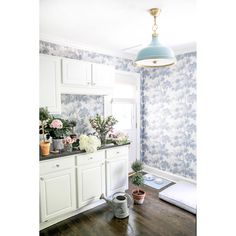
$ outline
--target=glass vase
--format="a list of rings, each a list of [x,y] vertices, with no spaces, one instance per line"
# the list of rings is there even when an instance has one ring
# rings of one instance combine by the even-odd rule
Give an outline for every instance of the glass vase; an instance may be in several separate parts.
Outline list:
[[[65,145],[64,146],[64,150],[67,152],[72,152],[73,149],[72,144],[67,144]]]
[[[106,134],[100,134],[101,146],[105,146],[106,144]]]

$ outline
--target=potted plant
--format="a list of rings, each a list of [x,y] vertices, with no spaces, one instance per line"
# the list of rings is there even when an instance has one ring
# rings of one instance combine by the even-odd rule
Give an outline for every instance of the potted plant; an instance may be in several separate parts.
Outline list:
[[[47,126],[47,130],[52,138],[53,148],[54,151],[60,151],[64,149],[64,144],[63,142],[64,136],[68,135],[69,131],[70,133],[71,127],[69,126],[69,122],[70,121],[59,118],[56,118],[52,117]]]
[[[95,118],[90,118],[89,120],[92,127],[97,133],[101,141],[101,144],[104,146],[106,143],[106,138],[108,133],[113,131],[113,126],[118,122],[113,116],[103,117],[102,116],[97,114]]]
[[[42,141],[40,141],[40,147],[41,153],[44,157],[45,156],[49,155],[50,151],[50,142],[48,140],[47,141],[45,136],[46,134],[45,129],[47,125],[49,120],[50,120],[51,116],[49,113],[48,109],[46,108],[41,107],[39,110],[39,115],[40,125],[39,129],[40,133],[42,136]]]
[[[146,192],[140,189],[140,186],[144,185],[144,178],[141,172],[143,169],[143,163],[140,161],[137,160],[131,164],[133,165],[131,166],[134,172],[134,174],[131,178],[132,183],[137,186],[137,189],[134,189],[132,192],[133,198],[135,203],[138,204],[143,204],[145,196],[146,196]]]

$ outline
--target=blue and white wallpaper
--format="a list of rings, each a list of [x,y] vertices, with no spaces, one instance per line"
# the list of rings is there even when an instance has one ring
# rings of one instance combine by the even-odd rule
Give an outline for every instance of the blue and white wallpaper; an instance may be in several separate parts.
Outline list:
[[[196,53],[194,52],[177,56],[177,64],[171,67],[165,67],[158,69],[151,69],[142,71],[141,90],[141,152],[142,160],[148,165],[166,171],[189,178],[196,179]]]
[[[40,53],[45,54],[99,63],[110,65],[114,65],[117,70],[141,73],[141,79],[141,158],[147,165],[182,176],[196,180],[196,52],[188,53],[177,56],[177,64],[173,66],[156,69],[142,69],[135,67],[132,60],[102,54],[64,46],[44,41],[40,41]],[[62,95],[62,116],[69,119],[76,118],[78,122],[76,129],[78,133],[85,132],[89,132],[88,117],[98,113],[103,112],[103,96],[71,95],[65,95]]]
[[[77,124],[75,128],[75,133],[79,134],[77,135],[83,134],[87,134],[95,131],[91,128],[89,121],[89,117],[93,117],[97,114],[103,115],[104,113],[104,97],[102,96],[86,95],[62,94],[61,97],[61,117],[65,119],[73,120],[77,121]]]

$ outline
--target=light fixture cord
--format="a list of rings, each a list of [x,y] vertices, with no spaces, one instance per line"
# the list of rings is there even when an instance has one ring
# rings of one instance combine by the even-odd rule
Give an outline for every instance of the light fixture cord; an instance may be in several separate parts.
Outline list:
[[[158,27],[156,21],[156,16],[154,16],[154,24],[152,28],[153,32],[154,33],[151,35],[156,36],[158,35],[157,32]]]

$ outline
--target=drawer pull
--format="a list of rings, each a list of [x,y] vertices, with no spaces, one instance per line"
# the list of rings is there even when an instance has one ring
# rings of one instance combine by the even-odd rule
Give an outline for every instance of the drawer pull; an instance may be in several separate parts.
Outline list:
[[[56,167],[60,167],[60,165],[58,164],[56,164]]]
[[[91,160],[94,158],[92,157],[88,158]]]
[[[119,154],[121,152],[117,151],[116,154]]]

